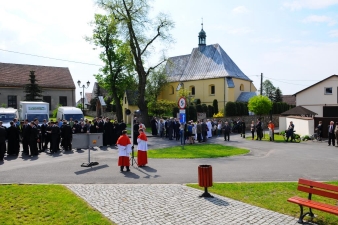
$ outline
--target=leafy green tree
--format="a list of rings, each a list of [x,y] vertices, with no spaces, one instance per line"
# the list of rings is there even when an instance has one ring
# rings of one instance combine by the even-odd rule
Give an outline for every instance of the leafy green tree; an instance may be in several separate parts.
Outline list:
[[[173,107],[173,111],[172,114],[173,112],[173,117],[176,118],[177,117],[177,113],[179,113],[179,109],[176,105],[176,107]]]
[[[283,100],[282,95],[282,91],[278,88],[280,87],[277,87],[275,93],[274,103],[275,102],[282,102]]]
[[[215,99],[213,100],[214,114],[218,114],[219,110],[218,109],[218,103],[217,99]]]
[[[197,103],[196,108],[197,113],[202,113],[203,112],[202,105],[200,104],[198,104]]]
[[[276,89],[270,80],[265,80],[262,85],[263,87],[263,96],[266,96],[274,102]]]
[[[258,95],[260,96],[255,96],[251,98],[250,99],[248,103],[248,108],[249,110],[257,115],[264,115],[269,113],[272,108],[272,102],[268,97]]]
[[[165,13],[160,13],[156,18],[149,18],[150,10],[150,6],[147,0],[98,0],[98,5],[104,9],[110,14],[113,15],[119,24],[119,30],[121,37],[125,38],[125,40],[129,45],[132,55],[134,64],[134,68],[138,76],[138,91],[139,95],[138,102],[138,107],[142,112],[141,117],[144,122],[149,125],[148,107],[147,106],[145,97],[146,93],[146,85],[148,76],[152,70],[153,70],[167,60],[164,58],[154,65],[145,66],[150,62],[147,59],[154,53],[155,45],[158,47],[160,43],[159,42],[166,44],[170,43],[172,39],[169,32],[174,26],[173,22]]]
[[[24,88],[24,92],[26,93],[25,97],[25,101],[42,101],[42,89],[36,82],[39,80],[36,80],[35,73],[35,71],[30,71],[30,76],[29,74],[30,80],[29,78],[30,83],[25,85]]]
[[[151,114],[161,116],[169,112],[176,106],[177,106],[177,104],[176,102],[160,99],[162,100],[156,101],[152,101],[148,103],[149,114],[150,112]]]
[[[93,28],[93,35],[90,37],[86,37],[86,40],[102,50],[100,54],[100,59],[104,62],[104,66],[100,69],[100,73],[95,76],[99,85],[106,89],[111,95],[116,106],[116,116],[119,121],[123,119],[123,113],[121,101],[127,87],[130,88],[135,81],[131,73],[132,69],[132,56],[130,53],[129,43],[123,42],[119,39],[117,28],[118,24],[113,15],[108,15],[95,14],[94,20],[91,24]]]

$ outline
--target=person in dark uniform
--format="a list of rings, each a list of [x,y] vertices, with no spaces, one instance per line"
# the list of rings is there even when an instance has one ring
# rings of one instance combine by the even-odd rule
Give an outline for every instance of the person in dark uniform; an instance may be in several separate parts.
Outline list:
[[[158,121],[157,123],[156,117],[153,117],[150,123],[151,123],[152,133],[153,136],[156,136],[157,134],[157,127]]]
[[[18,156],[19,152],[19,144],[18,146],[19,140],[19,131],[17,127],[16,128],[13,121],[10,122],[10,126],[11,127],[7,128],[7,136],[8,144],[7,149],[8,147],[7,154],[10,155],[14,155]]]
[[[172,117],[171,117],[168,122],[167,124],[168,126],[168,134],[169,140],[173,140],[173,136],[174,122]]]
[[[257,137],[256,140],[261,140],[263,135],[262,133],[263,129],[262,131],[262,125],[260,117],[259,119],[257,119],[256,127],[255,128],[257,133]],[[291,136],[291,140],[292,142],[292,138]]]
[[[227,123],[229,122],[225,122],[225,125],[223,126],[224,136],[224,141],[230,141],[230,136],[231,128],[229,124]]]
[[[89,133],[96,133],[96,128],[92,123],[92,121],[89,121]]]
[[[0,121],[0,162],[3,162],[4,161],[4,157],[6,149],[6,139],[7,135],[6,128],[2,126],[2,121]]]
[[[246,125],[244,120],[241,120],[241,137],[245,138],[246,126]]]
[[[38,139],[39,141],[37,142],[38,150],[39,153],[42,152],[42,148],[41,137],[42,139],[41,135],[42,136],[41,132],[41,128],[39,124],[39,122],[37,118],[34,119],[34,124],[38,131]]]
[[[50,152],[52,153],[56,153],[59,149],[60,132],[60,129],[56,122],[53,122],[53,125],[51,129],[51,147]]]
[[[103,133],[103,129],[104,121],[103,122],[102,117],[99,117],[99,121],[97,123],[97,127],[96,125],[97,131],[97,133]]]
[[[30,124],[31,129],[30,130],[30,136],[29,141],[30,155],[33,157],[38,155],[37,142],[38,142],[39,132],[35,125],[34,121],[31,121]]]
[[[202,131],[202,142],[206,142],[207,138],[206,139],[207,135],[207,128],[208,130],[207,125],[202,119],[201,127]]]
[[[44,143],[43,150],[46,151],[44,150],[48,149],[48,143],[50,146],[49,150],[50,148],[51,150],[51,135],[52,123],[50,122],[48,122],[44,132],[42,135],[44,136]]]
[[[40,144],[42,147],[42,152],[46,151],[45,150],[45,143],[46,133],[46,129],[48,126],[46,119],[45,120],[44,118],[43,123],[40,127],[41,135],[40,140]]]
[[[22,130],[22,136],[23,140],[22,138],[23,153],[27,155],[29,155],[29,145],[30,133],[31,127],[27,119],[24,122],[24,124]]]
[[[72,130],[69,124],[66,123],[68,122],[63,122],[63,124],[61,128],[61,136],[63,144],[64,150],[67,151],[71,150],[72,131]]]
[[[111,123],[109,118],[107,118],[106,121],[106,123],[104,123],[103,130],[103,146],[108,146],[106,145],[112,146],[113,142],[112,141],[112,136],[113,124]]]
[[[335,132],[335,126],[334,121],[330,121],[330,125],[328,127],[328,146],[330,146],[332,141],[332,145],[334,146],[335,146],[335,135],[334,130]]]
[[[73,133],[76,134],[77,133],[81,133],[81,126],[78,122],[78,120],[75,120],[74,122],[73,129]]]

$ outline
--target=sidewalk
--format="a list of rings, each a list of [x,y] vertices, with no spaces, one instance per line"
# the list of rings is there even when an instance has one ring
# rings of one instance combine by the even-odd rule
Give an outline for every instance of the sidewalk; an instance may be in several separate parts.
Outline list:
[[[292,225],[297,224],[297,219],[292,217],[257,207],[217,195],[213,193],[214,198],[199,198],[198,196],[202,194],[202,191],[182,185],[176,184],[115,184],[89,184],[85,185],[77,184],[72,185],[65,185],[71,190],[108,218],[119,225],[160,225],[164,224],[187,225],[191,225],[195,224],[202,225],[239,225],[244,224],[267,225]]]

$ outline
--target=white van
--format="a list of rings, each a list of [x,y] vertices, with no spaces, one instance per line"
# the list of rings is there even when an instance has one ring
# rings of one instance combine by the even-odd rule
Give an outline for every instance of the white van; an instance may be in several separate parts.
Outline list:
[[[4,122],[3,123],[2,125],[5,127],[10,127],[10,122],[15,118],[19,119],[19,117],[18,110],[13,108],[0,108],[0,121]]]
[[[74,122],[76,120],[80,121],[81,118],[84,119],[84,116],[81,109],[74,107],[70,107],[65,106],[67,107],[59,107],[58,110],[57,115],[57,119],[60,118],[62,120],[66,119],[65,120],[69,121],[70,119],[71,118],[72,118]]]

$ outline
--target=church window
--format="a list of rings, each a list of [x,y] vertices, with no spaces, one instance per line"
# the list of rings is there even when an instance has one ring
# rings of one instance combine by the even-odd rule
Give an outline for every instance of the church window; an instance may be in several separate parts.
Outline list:
[[[190,86],[190,93],[191,95],[195,95],[195,86]]]
[[[244,91],[244,85],[242,83],[240,86],[240,91]]]
[[[214,95],[215,93],[215,85],[210,85],[210,95]]]
[[[174,88],[175,87],[171,86],[169,88],[169,94],[172,94],[170,95],[174,94]]]

